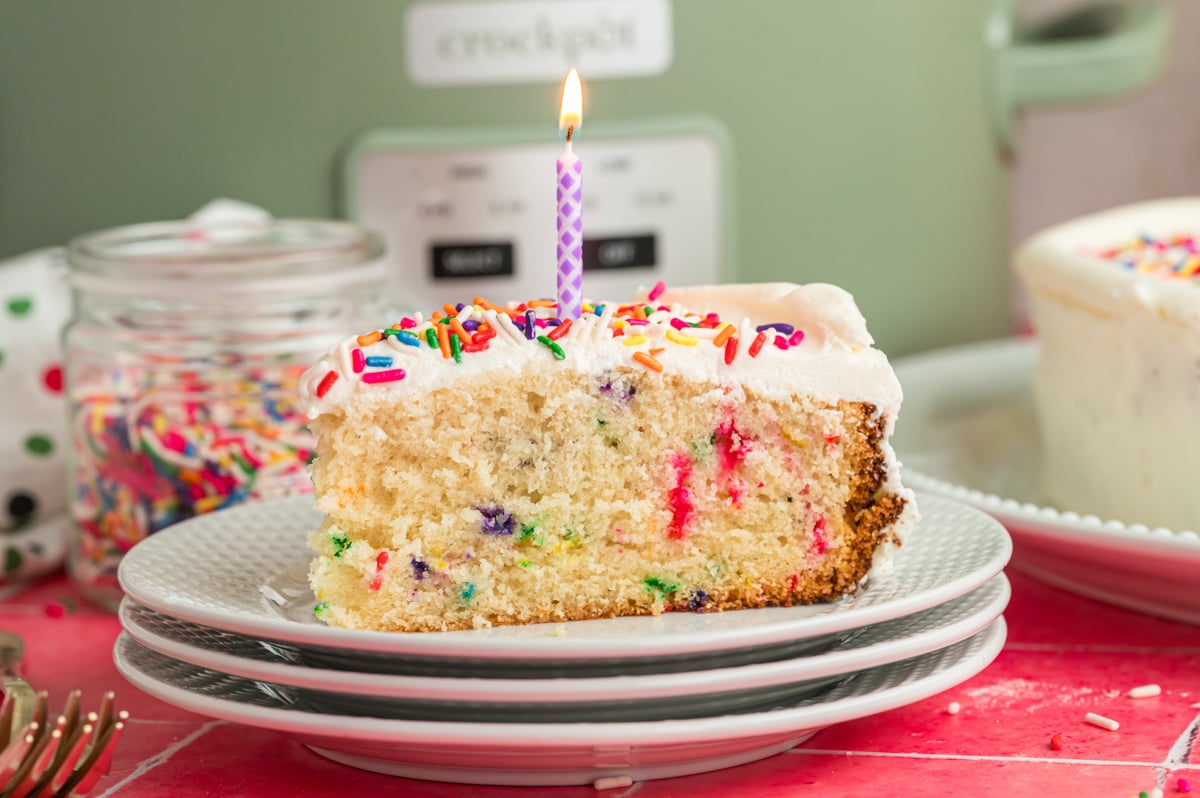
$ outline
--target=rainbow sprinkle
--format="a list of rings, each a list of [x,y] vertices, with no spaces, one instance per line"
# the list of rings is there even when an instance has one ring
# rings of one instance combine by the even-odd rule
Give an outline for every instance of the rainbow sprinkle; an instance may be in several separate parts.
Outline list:
[[[1176,235],[1161,239],[1143,234],[1137,238],[1119,245],[1096,251],[1084,251],[1088,255],[1119,263],[1123,268],[1140,273],[1151,274],[1170,279],[1192,279],[1200,276],[1200,238],[1188,235]]]
[[[749,355],[752,357],[757,357],[760,353],[767,339],[766,333],[761,331],[760,330],[749,348]]]
[[[537,341],[551,350],[557,360],[563,360],[566,356],[564,351],[559,344],[547,336],[537,336]]]
[[[116,571],[123,554],[143,539],[174,523],[249,500],[312,492],[306,470],[316,447],[298,398],[303,365],[289,364],[241,370],[234,374],[185,368],[183,359],[153,369],[142,364],[99,371],[83,371],[71,399],[75,510],[78,533],[77,575],[89,585],[104,590],[117,588]],[[344,375],[332,369],[322,374],[313,393],[325,397]]]
[[[757,325],[752,338],[744,339],[739,330],[750,330],[748,321],[737,322],[721,319],[717,313],[697,313],[659,302],[667,288],[660,280],[649,293],[646,302],[610,305],[583,303],[584,314],[577,320],[557,318],[557,302],[545,298],[502,306],[477,295],[471,302],[446,303],[426,320],[419,314],[405,318],[385,329],[370,331],[353,339],[353,348],[343,349],[336,365],[311,389],[319,400],[329,394],[339,377],[354,378],[370,385],[397,382],[406,379],[403,358],[422,353],[422,338],[429,349],[438,350],[443,359],[457,365],[470,355],[488,351],[494,341],[504,345],[539,344],[560,361],[567,359],[568,350],[576,340],[596,341],[617,338],[630,350],[630,361],[658,374],[669,369],[672,347],[696,348],[708,340],[718,352],[713,355],[728,368],[743,354],[758,359],[769,342],[781,353],[804,343],[805,331],[781,320]],[[363,348],[384,340],[393,355],[369,354]]]
[[[406,371],[403,369],[392,369],[388,370],[365,373],[362,378],[364,382],[371,384],[397,381],[402,380],[406,377]]]

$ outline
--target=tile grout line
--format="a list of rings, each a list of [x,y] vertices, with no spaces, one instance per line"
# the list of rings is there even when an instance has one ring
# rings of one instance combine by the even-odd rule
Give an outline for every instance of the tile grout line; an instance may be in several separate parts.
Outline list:
[[[1200,715],[1196,716],[1175,742],[1162,763],[1163,767],[1172,768],[1191,764],[1189,755],[1200,733]]]
[[[206,723],[185,737],[164,749],[157,754],[139,763],[132,772],[118,782],[99,794],[95,798],[108,798],[124,787],[140,778],[148,772],[170,760],[174,755],[194,742],[210,730],[218,726],[227,725],[227,721],[214,720]]]
[[[1111,766],[1131,766],[1164,767],[1162,763],[1154,762],[1100,760],[1042,757],[920,753],[910,752],[874,752],[822,749],[794,748],[783,753],[789,754],[806,754],[873,757],[880,758],[906,758],[938,760],[1041,763],[1056,764]]]

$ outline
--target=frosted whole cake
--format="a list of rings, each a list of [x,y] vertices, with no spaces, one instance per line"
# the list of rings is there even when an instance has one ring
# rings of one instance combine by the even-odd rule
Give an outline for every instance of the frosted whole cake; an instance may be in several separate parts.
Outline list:
[[[899,384],[849,294],[831,285],[728,285],[665,291],[661,284],[636,302],[585,305],[582,318],[559,324],[552,300],[500,307],[480,298],[346,340],[304,374],[300,388],[319,444],[312,471],[317,505],[327,519],[308,541],[316,553],[310,572],[319,617],[335,627],[424,631],[690,611],[709,611],[827,601],[856,591],[872,569],[885,569],[915,516],[913,496],[901,484],[889,440],[902,397]]]
[[[1200,528],[1200,490],[1196,490],[1196,474],[1200,472],[1200,252],[1200,198],[1141,203],[1086,217],[1040,233],[1018,252],[1016,263],[1027,292],[1041,351],[1032,386],[1044,452],[1043,485],[1048,498],[1059,508],[1127,522],[1187,531]]]

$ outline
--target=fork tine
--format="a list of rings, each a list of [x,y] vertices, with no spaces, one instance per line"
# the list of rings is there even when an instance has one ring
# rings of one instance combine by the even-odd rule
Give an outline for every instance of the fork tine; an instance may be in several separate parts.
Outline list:
[[[57,721],[55,734],[61,734],[56,745],[44,752],[42,757],[31,776],[35,781],[33,787],[28,794],[32,796],[40,795],[63,770],[71,770],[81,751],[77,745],[86,727],[79,726],[78,691],[73,691],[76,701],[72,708],[70,698],[65,709],[68,714],[60,715]]]
[[[37,691],[32,716],[32,721],[38,723],[39,727],[43,729],[47,728],[48,712],[48,691]]]
[[[72,775],[73,771],[91,742],[93,733],[95,727],[90,723],[86,723],[81,728],[80,733],[54,774],[49,786],[51,793],[57,794]]]
[[[83,773],[83,778],[78,782],[73,795],[82,796],[91,790],[99,780],[109,772],[114,751],[125,726],[125,720],[119,720],[112,726],[112,733],[109,737],[99,756]]]
[[[14,773],[8,781],[5,794],[6,798],[19,795],[23,796],[29,792],[27,788],[32,786],[30,776],[35,766],[41,758],[42,754],[53,738],[53,732],[58,732],[61,739],[61,731],[57,729],[52,730],[44,724],[39,725],[33,741],[29,749],[21,760]]]
[[[63,731],[63,739],[54,760],[49,767],[50,775],[54,775],[62,769],[73,767],[74,761],[66,765],[65,761],[86,729],[90,738],[90,724],[80,723],[80,715],[78,701],[78,691],[73,691],[76,698],[75,706],[71,707],[69,699],[67,709],[73,717],[66,715],[60,717],[60,722],[66,721]]]
[[[63,739],[62,728],[56,728],[49,734],[44,749],[35,757],[26,757],[32,764],[21,783],[11,794],[13,798],[26,798],[38,795],[43,785],[43,777],[47,782],[54,772],[50,768],[56,756]]]
[[[54,794],[57,796],[64,796],[81,794],[85,791],[76,789],[80,782],[99,758],[105,746],[112,735],[115,724],[110,724],[107,728],[103,728],[98,725],[94,727],[91,744],[76,763],[72,771],[63,781]]]
[[[55,794],[56,798],[66,798],[70,796],[84,796],[110,768],[113,751],[124,727],[127,713],[121,712],[118,719],[105,730],[103,734],[97,734],[91,749],[82,763],[77,765],[70,777]]]
[[[108,691],[103,695],[100,708],[97,713],[98,717],[96,724],[98,729],[103,730],[109,725],[113,717],[115,693],[112,691]]]
[[[0,747],[0,798],[33,798],[45,794],[60,796],[83,796],[109,771],[116,746],[128,719],[128,712],[114,712],[114,693],[110,691],[103,696],[98,712],[81,713],[80,690],[69,693],[63,709],[53,725],[47,723],[47,693],[43,691],[35,693],[25,680],[0,677],[5,693],[0,705],[0,736],[7,744]],[[29,721],[13,730],[12,723],[26,717]]]
[[[61,714],[62,717],[66,718],[68,727],[74,729],[79,722],[81,711],[80,707],[81,701],[81,691],[77,689],[71,691],[68,695]]]
[[[0,756],[0,796],[7,798],[10,792],[10,787],[16,787],[13,783],[15,774],[36,740],[38,729],[35,724],[31,723],[12,745],[5,749]]]

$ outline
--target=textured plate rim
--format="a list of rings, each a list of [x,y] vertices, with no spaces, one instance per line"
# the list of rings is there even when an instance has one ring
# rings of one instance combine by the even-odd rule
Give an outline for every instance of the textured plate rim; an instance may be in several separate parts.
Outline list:
[[[795,641],[857,628],[902,617],[958,597],[984,584],[1007,564],[1012,555],[1012,541],[1003,526],[987,513],[945,497],[928,494],[917,498],[923,519],[942,501],[946,512],[964,509],[974,514],[977,532],[994,536],[995,553],[978,568],[945,582],[914,591],[882,603],[790,619],[781,619],[773,623],[675,635],[636,635],[583,638],[562,637],[524,638],[452,636],[462,633],[410,633],[344,629],[261,615],[232,615],[195,604],[176,596],[143,591],[126,577],[131,564],[171,544],[177,536],[192,534],[191,525],[219,523],[222,514],[244,511],[247,505],[194,518],[163,530],[137,544],[122,560],[118,575],[123,590],[139,604],[172,617],[220,629],[282,643],[298,643],[325,648],[429,657],[466,657],[505,660],[581,659],[622,661],[722,652]],[[311,496],[274,500],[277,504],[311,502]],[[297,529],[298,545],[302,549],[304,536]],[[855,597],[869,595],[870,585]],[[582,621],[552,624],[566,627]],[[920,534],[920,520],[911,534]],[[269,502],[260,502],[253,506],[259,510]],[[623,654],[612,655],[614,648],[622,648]],[[951,544],[962,536],[948,536]],[[755,608],[729,612],[756,612]],[[656,616],[643,616],[652,623]]]
[[[597,723],[492,723],[398,720],[325,714],[241,704],[235,700],[203,695],[158,680],[134,668],[122,655],[123,640],[139,645],[123,631],[113,648],[114,663],[124,678],[137,688],[169,704],[215,718],[288,733],[395,744],[446,745],[481,748],[500,745],[503,749],[534,749],[552,752],[554,746],[585,745],[654,746],[735,740],[827,726],[869,716],[920,701],[963,682],[985,669],[1000,654],[1008,634],[1005,619],[1000,617],[974,636],[981,640],[978,650],[964,652],[957,661],[911,682],[827,702],[763,712],[674,720]],[[903,668],[904,661],[881,668]]]
[[[694,671],[618,676],[537,679],[533,680],[467,677],[410,676],[324,669],[279,661],[265,662],[202,648],[158,634],[141,626],[126,610],[134,603],[126,597],[118,613],[125,631],[137,642],[163,655],[198,666],[244,678],[309,689],[392,698],[418,699],[436,695],[442,700],[483,703],[582,703],[640,699],[690,698],[787,685],[886,665],[953,645],[982,630],[1002,614],[1011,597],[1011,586],[1002,572],[971,592],[991,590],[997,593],[978,608],[962,612],[944,625],[902,638],[893,638],[858,649],[839,649],[777,661]]]
[[[905,465],[902,470],[904,480],[910,487],[964,503],[989,513],[1007,525],[1037,524],[1043,526],[1041,530],[1022,527],[1022,531],[1043,534],[1055,533],[1078,540],[1092,541],[1098,535],[1114,542],[1132,543],[1173,552],[1200,555],[1200,535],[1190,530],[1175,531],[1162,527],[1150,527],[1137,523],[1129,524],[1113,519],[1106,520],[1093,515],[1060,510],[1050,506],[1020,501],[939,478]],[[1038,346],[1035,338],[1004,338],[928,351],[896,360],[892,364],[904,385],[904,371],[929,368],[962,359],[982,359],[1004,357],[1029,357],[1031,368]]]

